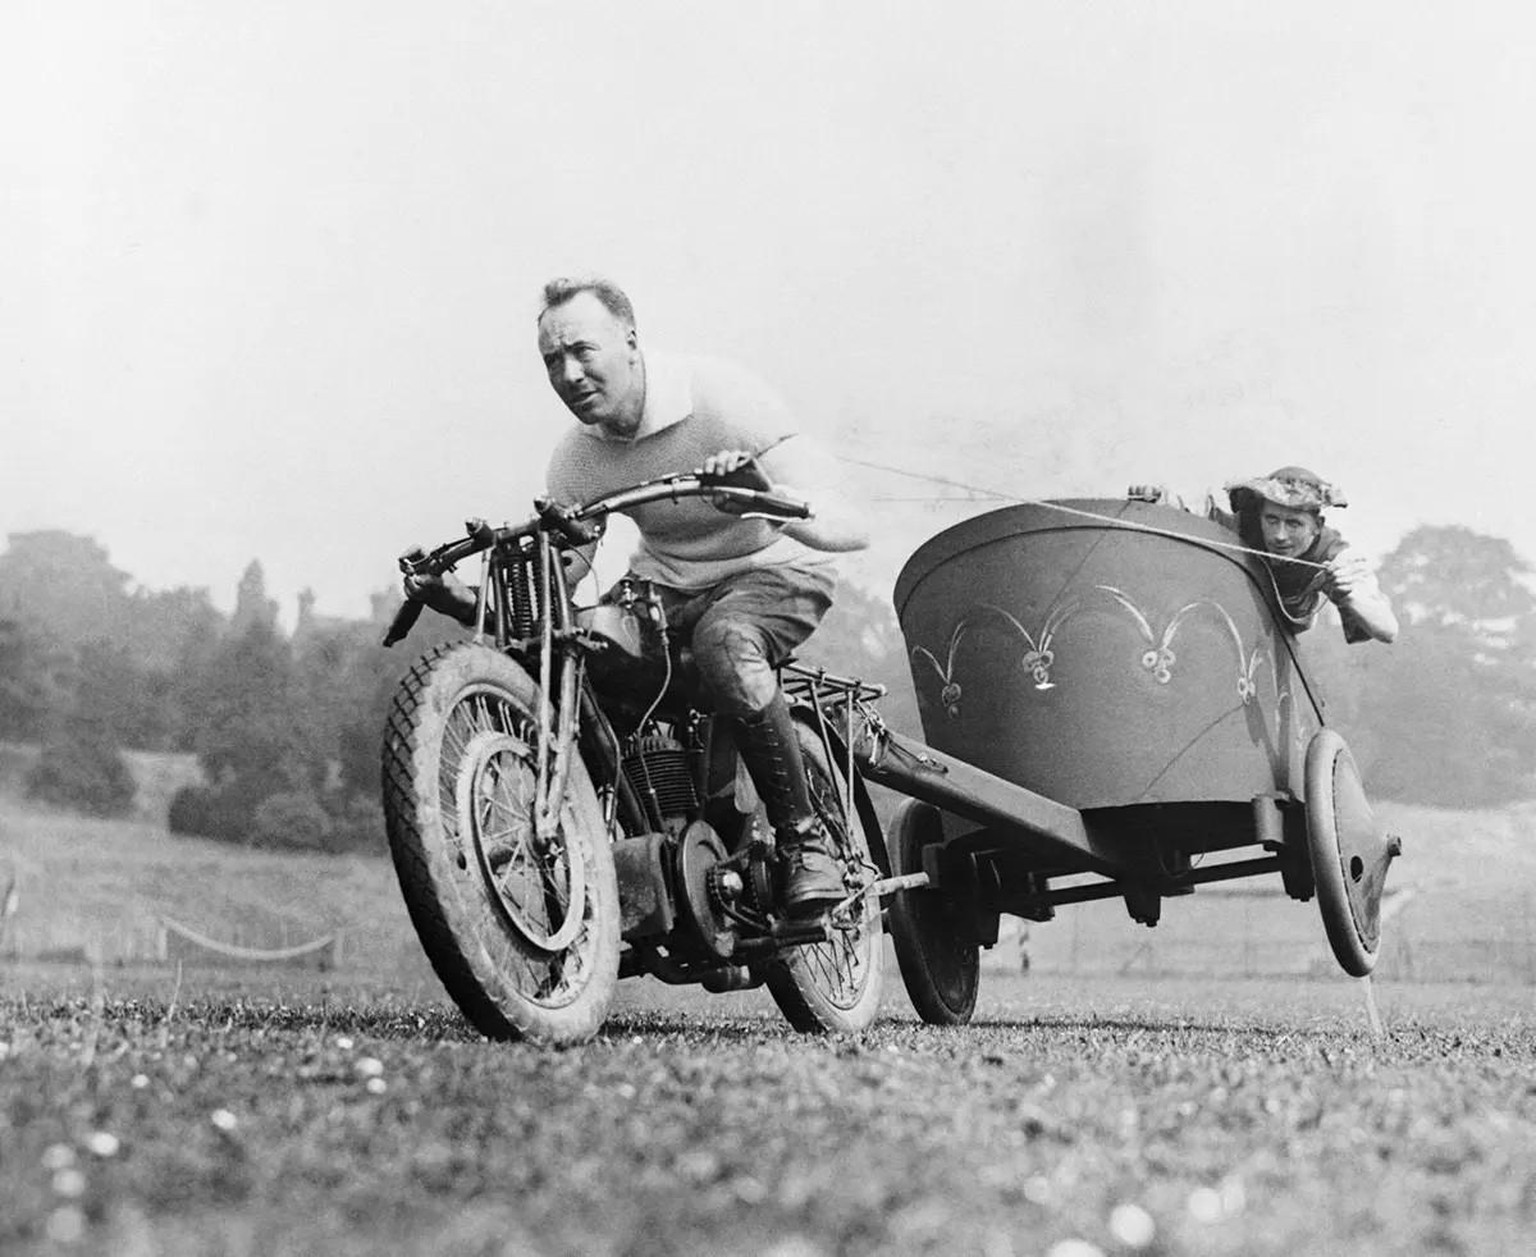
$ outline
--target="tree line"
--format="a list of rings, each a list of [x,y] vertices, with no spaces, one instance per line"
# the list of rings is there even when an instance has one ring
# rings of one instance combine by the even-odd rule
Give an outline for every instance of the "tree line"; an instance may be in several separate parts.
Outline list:
[[[130,590],[130,578],[94,539],[55,530],[12,535],[0,562],[0,739],[41,744],[27,787],[33,797],[100,815],[123,815],[132,805],[134,787],[120,750],[192,753],[202,769],[203,783],[180,790],[170,804],[171,829],[247,846],[339,851],[382,849],[382,821],[378,800],[378,730],[401,661],[377,645],[393,603],[383,596],[368,620],[321,619],[305,595],[292,633],[283,631],[259,561],[246,567],[231,616],[218,611],[205,589]]]
[[[203,589],[150,590],[135,586],[95,539],[53,530],[12,535],[0,561],[0,740],[41,746],[27,789],[38,799],[103,815],[122,814],[132,805],[133,787],[122,749],[194,753],[204,778],[172,799],[171,828],[241,845],[337,852],[383,850],[378,751],[387,707],[401,672],[424,647],[461,632],[438,617],[426,615],[406,645],[387,651],[378,644],[399,600],[395,591],[378,594],[368,619],[321,618],[306,592],[291,631],[284,631],[258,561],[246,567],[231,615],[220,612]],[[1507,541],[1457,526],[1424,526],[1409,533],[1382,563],[1379,576],[1404,625],[1396,645],[1344,647],[1336,628],[1321,625],[1307,634],[1306,650],[1328,700],[1327,719],[1345,731],[1372,795],[1448,807],[1492,806],[1536,795],[1536,601],[1529,586],[1530,566]],[[902,639],[887,601],[846,585],[806,653],[818,664],[888,686],[881,710],[892,727],[921,734]]]
[[[384,850],[379,774],[380,747],[387,710],[401,673],[426,647],[464,634],[441,616],[424,615],[408,642],[387,651],[379,644],[400,600],[397,590],[377,594],[368,619],[320,617],[308,592],[301,596],[292,632],[284,631],[258,561],[251,561],[239,582],[233,614],[219,612],[205,589],[136,589],[97,540],[57,530],[12,534],[0,561],[0,740],[41,745],[27,788],[36,799],[102,816],[125,815],[133,804],[134,785],[121,750],[195,754],[203,782],[183,789],[171,800],[170,829],[245,846],[335,852]],[[860,663],[874,659],[887,674],[905,666],[893,616],[868,595],[850,588],[817,637],[818,661],[869,676]]]

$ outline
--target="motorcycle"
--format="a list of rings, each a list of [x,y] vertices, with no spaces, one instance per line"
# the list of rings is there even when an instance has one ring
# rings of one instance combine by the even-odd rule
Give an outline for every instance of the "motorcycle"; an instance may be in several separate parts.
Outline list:
[[[722,477],[689,472],[642,483],[573,508],[539,499],[533,517],[513,527],[470,521],[465,536],[400,563],[406,574],[439,575],[478,555],[481,569],[473,637],[430,649],[407,670],[392,700],[383,745],[383,801],[390,850],[409,913],[433,969],[468,1020],[487,1036],[565,1045],[589,1039],[605,1021],[620,979],[642,975],[719,992],[765,985],[791,1025],[804,1032],[855,1032],[872,1022],[881,998],[883,949],[880,898],[897,884],[851,748],[882,688],[789,661],[781,669],[814,803],[842,869],[847,896],[810,920],[791,917],[779,902],[774,839],[736,749],[731,719],[707,709],[685,644],[669,633],[658,593],[644,580],[625,580],[603,603],[580,609],[573,600],[563,556],[599,540],[611,515],[649,502],[706,497],[739,513],[786,521],[808,516],[806,504]],[[391,646],[406,637],[424,604],[408,598],[383,641]]]

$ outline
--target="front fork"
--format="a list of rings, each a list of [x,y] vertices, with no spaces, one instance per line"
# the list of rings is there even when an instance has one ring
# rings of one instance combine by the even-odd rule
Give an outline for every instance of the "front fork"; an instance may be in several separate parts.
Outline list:
[[[564,569],[546,532],[538,533],[539,588],[547,594],[540,622],[538,707],[534,811],[536,844],[545,850],[555,841],[578,732],[578,693],[582,663],[578,649],[572,642],[570,624],[555,625],[556,614],[567,619],[570,604]],[[551,701],[551,689],[558,689],[558,702]]]

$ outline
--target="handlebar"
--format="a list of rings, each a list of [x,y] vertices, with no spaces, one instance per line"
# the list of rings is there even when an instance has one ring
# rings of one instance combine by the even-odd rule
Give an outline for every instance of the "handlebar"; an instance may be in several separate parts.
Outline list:
[[[704,497],[738,503],[747,509],[737,512],[744,518],[761,518],[785,521],[810,518],[812,513],[808,503],[724,478],[691,471],[644,482],[571,508],[543,497],[535,500],[536,515],[519,525],[496,528],[479,519],[466,521],[467,536],[440,546],[417,559],[403,557],[398,561],[403,574],[440,576],[454,569],[459,562],[494,546],[509,545],[544,531],[558,536],[567,546],[580,547],[595,543],[604,533],[609,515],[653,502]],[[411,632],[425,604],[418,598],[407,598],[395,615],[381,644],[389,648]]]
[[[646,482],[603,496],[575,509],[573,513],[576,519],[586,521],[656,501],[685,499],[705,496],[738,502],[749,508],[743,516],[785,520],[811,518],[810,506],[802,501],[777,495],[767,490],[731,483],[728,479],[707,476],[696,472],[665,477]]]

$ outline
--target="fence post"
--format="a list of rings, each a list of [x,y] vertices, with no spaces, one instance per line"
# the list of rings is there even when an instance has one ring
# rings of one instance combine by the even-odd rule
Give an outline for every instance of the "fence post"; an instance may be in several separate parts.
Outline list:
[[[1531,896],[1530,891],[1525,891],[1525,983],[1530,987],[1536,987],[1536,934],[1531,933],[1531,904],[1536,901],[1536,896]]]

